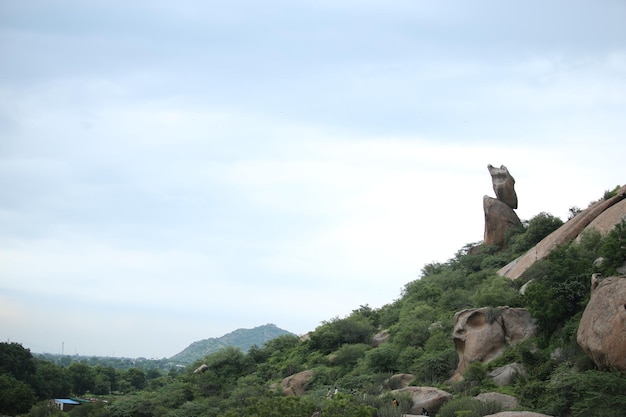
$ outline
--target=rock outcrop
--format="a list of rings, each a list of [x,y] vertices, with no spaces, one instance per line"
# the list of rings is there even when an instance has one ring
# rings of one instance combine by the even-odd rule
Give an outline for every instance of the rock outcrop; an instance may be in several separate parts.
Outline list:
[[[526,309],[504,306],[494,308],[486,307],[463,310],[455,314],[455,321],[453,338],[459,359],[459,363],[452,380],[458,381],[462,379],[462,375],[470,363],[478,361],[486,363],[496,358],[503,352],[507,345],[513,345],[534,336],[537,330],[537,324]]]
[[[304,394],[306,390],[306,386],[313,377],[313,370],[306,370],[299,373],[290,376],[283,379],[280,385],[282,390],[285,395],[294,395],[299,396]]]
[[[401,394],[410,394],[413,404],[412,408],[409,410],[409,414],[420,414],[423,408],[427,409],[432,414],[436,412],[444,403],[452,399],[453,395],[447,392],[434,387],[421,387],[411,386],[391,391],[393,396],[398,396]]]
[[[613,370],[626,371],[626,276],[602,278],[599,274],[593,274],[591,296],[581,318],[577,335],[578,343],[600,370]]]
[[[483,198],[483,207],[485,218],[485,227],[483,244],[501,247],[504,243],[506,231],[514,227],[519,227],[521,223],[520,219],[514,211],[518,205],[517,196],[514,187],[515,181],[507,169],[503,164],[500,169],[488,164],[488,169],[491,175],[493,188],[496,195],[495,199],[485,195]]]
[[[498,271],[499,275],[514,279],[521,277],[524,272],[536,262],[545,258],[558,246],[571,241],[581,234],[585,230],[589,230],[593,222],[601,232],[610,230],[623,219],[626,218],[626,203],[623,202],[626,198],[626,185],[618,190],[617,195],[606,200],[599,201],[591,205],[573,218],[569,220],[559,228],[547,236],[526,253],[505,266]],[[608,210],[615,206],[615,209]]]
[[[504,244],[506,233],[509,229],[520,226],[521,222],[519,218],[512,208],[503,202],[488,196],[483,196],[483,207],[485,218],[485,227],[483,244],[496,246],[500,247]]]

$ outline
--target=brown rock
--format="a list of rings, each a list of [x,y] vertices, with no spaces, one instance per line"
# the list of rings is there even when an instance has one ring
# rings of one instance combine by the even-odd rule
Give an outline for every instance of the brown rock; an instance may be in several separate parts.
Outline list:
[[[548,256],[551,251],[561,244],[572,241],[575,238],[594,220],[611,207],[623,201],[626,197],[626,185],[618,191],[617,195],[607,200],[602,200],[595,203],[568,221],[558,229],[553,232],[542,240],[525,254],[510,263],[499,270],[497,274],[513,279],[517,279],[532,265],[537,261],[543,259]]]
[[[519,402],[517,398],[512,396],[495,392],[489,392],[485,393],[481,393],[474,398],[486,403],[489,402],[494,402],[501,405],[502,409],[507,410],[511,410],[517,407]]]
[[[452,380],[462,380],[462,375],[470,363],[478,361],[486,363],[498,357],[504,350],[507,345],[513,345],[534,336],[537,330],[535,321],[526,309],[505,307],[486,307],[463,310],[455,314],[455,321],[453,337],[459,359],[459,363]]]
[[[582,233],[575,239],[579,241],[582,234],[589,230],[594,229],[604,235],[611,231],[615,226],[625,220],[626,220],[626,199],[623,199],[612,206],[608,208],[586,226]]]
[[[516,193],[514,187],[515,181],[505,166],[501,164],[500,169],[489,164],[488,169],[492,178],[492,183],[497,199],[503,202],[513,209],[518,209],[518,202]]]
[[[391,391],[392,395],[398,396],[400,394],[410,394],[413,404],[412,408],[409,411],[410,414],[421,414],[422,408],[427,409],[432,414],[438,410],[445,402],[452,399],[453,395],[445,391],[432,387],[419,387],[411,386]]]
[[[500,412],[498,413],[485,416],[483,417],[553,417],[551,416],[543,414],[527,411],[503,411],[505,412]]]
[[[592,285],[591,296],[581,318],[577,335],[578,343],[600,370],[613,370],[626,371],[626,277],[611,277],[603,279],[595,273],[592,277]]]
[[[283,379],[280,385],[282,390],[285,395],[294,395],[298,396],[304,394],[306,390],[306,386],[313,376],[313,370],[306,370],[299,373],[290,376]]]
[[[483,198],[483,205],[485,221],[484,240],[485,245],[503,246],[506,232],[512,228],[521,226],[521,222],[519,218],[512,208],[503,202],[485,195]]]

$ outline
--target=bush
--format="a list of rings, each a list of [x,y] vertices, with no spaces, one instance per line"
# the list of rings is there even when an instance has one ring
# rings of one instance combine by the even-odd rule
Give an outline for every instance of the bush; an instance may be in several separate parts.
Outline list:
[[[437,417],[480,417],[501,412],[501,407],[498,403],[488,402],[487,403],[468,397],[458,397],[444,404],[437,413]]]

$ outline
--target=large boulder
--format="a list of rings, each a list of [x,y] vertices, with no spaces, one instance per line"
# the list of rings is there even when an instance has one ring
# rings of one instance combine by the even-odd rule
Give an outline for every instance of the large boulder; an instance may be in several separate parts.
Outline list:
[[[453,395],[447,392],[434,387],[422,387],[411,386],[391,391],[392,395],[397,397],[401,394],[409,394],[411,397],[413,405],[408,414],[420,414],[423,408],[427,409],[431,414],[436,411],[446,402],[453,398]]]
[[[493,189],[496,195],[497,199],[503,202],[513,209],[518,209],[518,202],[516,193],[514,188],[515,180],[504,165],[502,165],[498,168],[489,164],[488,167],[492,180]]]
[[[304,394],[306,390],[306,386],[313,377],[313,370],[306,370],[299,373],[290,376],[283,379],[280,384],[282,391],[285,395],[294,395],[299,396]]]
[[[621,371],[626,371],[626,276],[602,278],[599,274],[593,274],[591,296],[581,318],[577,335],[577,342],[599,369],[605,370],[614,369]]]
[[[510,229],[521,226],[521,222],[519,218],[512,208],[505,203],[499,200],[485,195],[483,198],[483,206],[485,221],[484,237],[483,242],[486,245],[491,245],[500,247],[504,244],[506,232]]]
[[[455,320],[453,338],[459,359],[459,363],[452,380],[457,381],[462,379],[462,375],[470,363],[478,361],[486,363],[501,355],[507,345],[513,345],[534,336],[537,330],[536,322],[526,309],[503,306],[495,308],[486,307],[463,310],[455,314]]]
[[[502,268],[498,272],[499,275],[514,279],[521,277],[524,272],[537,261],[545,259],[555,248],[564,243],[570,242],[578,236],[593,222],[597,225],[603,224],[602,229],[607,230],[611,229],[606,225],[609,218],[614,220],[613,226],[621,221],[625,215],[626,206],[623,202],[626,198],[626,186],[622,186],[614,197],[594,203],[547,236],[527,252]],[[615,210],[619,211],[619,213],[609,209],[614,206],[618,206]]]

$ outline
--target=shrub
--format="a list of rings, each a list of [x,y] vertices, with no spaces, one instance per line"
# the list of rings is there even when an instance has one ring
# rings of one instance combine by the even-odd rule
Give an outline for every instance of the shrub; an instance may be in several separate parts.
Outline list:
[[[480,417],[501,412],[501,407],[498,403],[488,402],[487,403],[468,397],[458,397],[444,404],[437,413],[437,417]]]

